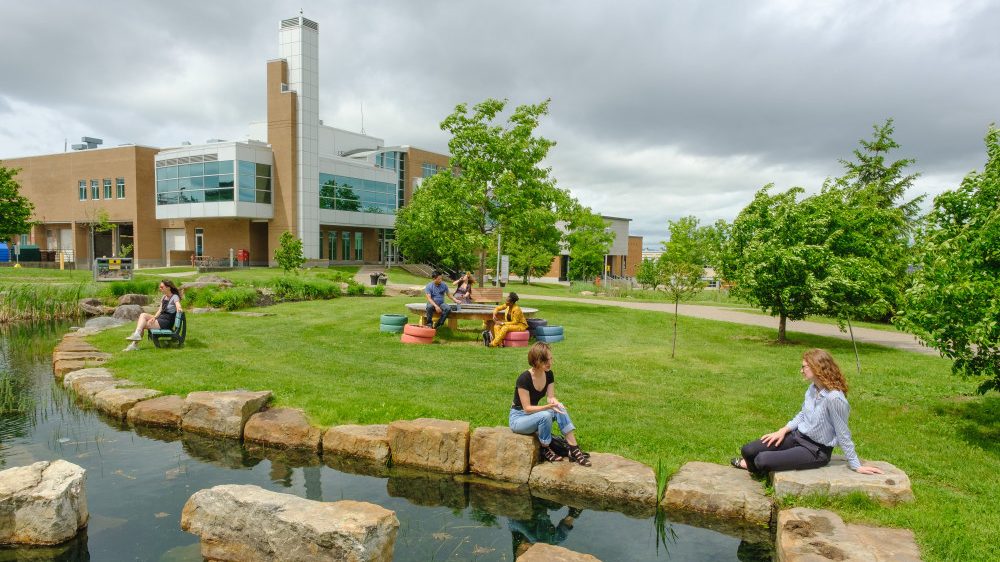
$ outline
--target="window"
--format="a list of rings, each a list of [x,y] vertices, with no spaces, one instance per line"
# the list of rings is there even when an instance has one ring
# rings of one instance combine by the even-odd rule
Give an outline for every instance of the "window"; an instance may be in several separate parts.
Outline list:
[[[157,167],[156,172],[157,205],[200,202],[211,202],[234,201],[234,161],[210,162]],[[124,197],[124,178],[119,178],[119,197]]]
[[[78,187],[79,191],[78,195],[81,202],[87,200],[87,180],[79,180]]]
[[[99,180],[95,179],[90,180],[91,192],[91,197],[94,201],[100,199],[100,191]]]
[[[125,179],[122,177],[116,178],[117,199],[125,199]]]
[[[397,208],[397,186],[391,183],[323,173],[319,173],[320,187],[320,208],[324,209],[372,213],[395,213]]]
[[[426,178],[437,174],[439,167],[435,164],[426,162],[422,164],[422,177]]]
[[[104,178],[103,181],[103,195],[104,199],[112,199],[112,180],[109,178]]]
[[[363,232],[355,232],[355,239],[354,246],[355,254],[354,259],[357,261],[363,261]]]
[[[29,245],[30,239],[29,234],[21,234],[20,237],[20,245],[22,246]]]
[[[342,234],[342,246],[341,259],[346,261],[350,259],[351,254],[350,250],[351,240],[351,233],[345,230]]]

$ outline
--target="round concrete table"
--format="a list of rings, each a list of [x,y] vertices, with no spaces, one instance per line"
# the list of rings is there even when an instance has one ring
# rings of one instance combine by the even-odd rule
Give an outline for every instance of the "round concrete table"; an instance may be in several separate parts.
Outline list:
[[[446,305],[452,307],[452,311],[448,314],[448,327],[453,330],[457,330],[457,321],[461,319],[469,319],[487,321],[491,319],[495,305],[479,304],[468,304],[456,305],[453,303],[446,303]],[[409,313],[418,315],[420,325],[424,324],[426,312],[426,302],[422,303],[410,303],[405,305]],[[535,308],[521,307],[522,312],[526,318],[533,317],[539,310]],[[459,310],[454,310],[457,305]]]

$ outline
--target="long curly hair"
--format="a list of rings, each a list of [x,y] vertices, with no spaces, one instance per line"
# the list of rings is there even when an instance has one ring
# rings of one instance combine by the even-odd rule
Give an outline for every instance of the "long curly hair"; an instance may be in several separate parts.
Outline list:
[[[814,376],[814,379],[817,384],[828,390],[839,390],[846,395],[848,388],[847,382],[840,368],[830,354],[826,350],[815,348],[807,351],[803,354],[803,359],[809,366]]]

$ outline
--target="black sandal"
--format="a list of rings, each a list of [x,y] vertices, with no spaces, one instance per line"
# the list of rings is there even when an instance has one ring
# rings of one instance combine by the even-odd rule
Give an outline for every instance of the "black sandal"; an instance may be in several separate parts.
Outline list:
[[[581,465],[581,466],[590,467],[592,464],[589,459],[589,455],[585,454],[578,446],[572,446],[572,444],[569,448],[569,458],[574,462]]]
[[[735,468],[742,470],[747,470],[747,468],[739,463],[744,460],[742,457],[734,457],[730,459],[730,464]]]
[[[546,461],[551,462],[559,462],[563,460],[563,457],[559,455],[549,447],[545,446],[541,446],[541,455]]]

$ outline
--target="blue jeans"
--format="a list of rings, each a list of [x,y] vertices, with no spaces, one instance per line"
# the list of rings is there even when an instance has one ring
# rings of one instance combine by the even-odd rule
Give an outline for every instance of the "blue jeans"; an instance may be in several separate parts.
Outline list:
[[[558,413],[553,410],[549,410],[528,414],[523,411],[512,408],[509,415],[509,426],[515,433],[527,435],[537,434],[540,442],[543,446],[548,446],[552,438],[552,430],[553,420],[557,423],[563,436],[576,429],[567,413],[565,414]]]
[[[441,309],[441,314],[437,325],[443,325],[448,316],[451,311],[450,305],[442,303],[438,305]],[[433,323],[433,316],[436,311],[434,305],[427,303],[425,310],[426,310],[426,324],[430,327]]]

